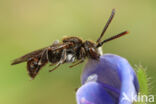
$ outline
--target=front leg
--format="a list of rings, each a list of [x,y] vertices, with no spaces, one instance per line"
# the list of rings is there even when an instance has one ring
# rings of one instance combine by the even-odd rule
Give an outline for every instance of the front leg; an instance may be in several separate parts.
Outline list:
[[[79,51],[79,53],[78,60],[80,61],[77,61],[73,64],[70,66],[69,67],[71,68],[75,66],[84,62],[86,55],[86,54],[85,50],[82,46]]]

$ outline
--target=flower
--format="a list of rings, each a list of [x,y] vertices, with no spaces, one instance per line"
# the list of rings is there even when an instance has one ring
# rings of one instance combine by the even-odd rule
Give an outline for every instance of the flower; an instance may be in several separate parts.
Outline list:
[[[101,56],[99,61],[89,59],[88,62],[85,67],[82,74],[81,79],[82,86],[77,90],[76,95],[77,104],[132,104],[133,102],[137,97],[137,95],[139,91],[139,85],[138,80],[136,76],[135,72],[129,63],[125,58],[112,54],[106,54]]]

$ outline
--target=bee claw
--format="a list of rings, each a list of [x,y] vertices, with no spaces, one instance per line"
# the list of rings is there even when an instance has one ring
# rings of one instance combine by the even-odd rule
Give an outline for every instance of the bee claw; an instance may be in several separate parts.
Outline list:
[[[52,70],[49,70],[50,73]]]
[[[75,88],[74,92],[75,91],[76,93],[79,88]]]

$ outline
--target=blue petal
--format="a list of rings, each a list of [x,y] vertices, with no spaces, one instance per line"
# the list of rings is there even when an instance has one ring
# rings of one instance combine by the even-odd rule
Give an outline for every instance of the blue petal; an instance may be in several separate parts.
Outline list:
[[[100,85],[101,83],[105,85],[110,86],[109,88],[112,88],[111,91],[106,88],[106,87],[104,88],[112,97],[116,99],[115,102],[119,102],[119,104],[131,104],[134,99],[132,98],[135,96],[136,96],[139,90],[139,86],[137,78],[135,73],[133,69],[126,59],[116,55],[110,54],[106,54],[102,56],[101,56],[99,61],[91,60],[89,60],[85,67],[81,77],[82,86],[84,83],[86,87],[89,82],[98,82]],[[115,92],[117,91],[121,92],[118,94]],[[125,96],[129,99],[127,100],[126,98],[125,100]],[[82,92],[85,93],[85,91]]]
[[[77,100],[77,104],[114,104],[115,101],[114,100],[111,95],[108,94],[103,87],[102,84],[95,82],[90,82],[86,84],[85,84],[78,90],[76,94]]]

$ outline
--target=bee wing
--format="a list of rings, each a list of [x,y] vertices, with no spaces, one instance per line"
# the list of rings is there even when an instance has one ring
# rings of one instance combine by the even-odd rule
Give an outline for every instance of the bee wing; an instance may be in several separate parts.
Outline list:
[[[54,46],[50,46],[52,47],[48,48],[52,51],[54,51],[66,48],[71,44],[68,43],[66,44],[58,44]]]
[[[72,44],[70,43],[61,43],[63,44],[56,43],[58,44],[53,44],[49,47],[47,47],[34,51],[29,53],[14,60],[13,61],[11,64],[12,65],[18,64],[24,62],[29,60],[27,59],[29,59],[36,56],[41,55],[44,49],[45,50],[47,48],[52,51],[55,51],[61,49],[66,48],[70,45]]]
[[[13,61],[11,64],[12,65],[18,64],[26,61],[30,58],[34,57],[35,56],[40,55],[45,48],[44,48],[37,50],[29,53],[14,60]]]
[[[43,53],[35,57],[34,57],[31,59],[27,61],[27,68],[29,75],[32,79],[34,79],[40,70],[48,61],[46,58],[46,54],[45,56],[46,52],[45,50],[44,52],[42,51]],[[52,45],[52,46],[48,48],[52,50],[50,51],[54,51],[58,50],[63,49],[69,45],[70,44],[57,44],[57,47],[56,45]],[[45,49],[41,49],[43,50]],[[43,58],[42,56],[43,54]]]
[[[47,60],[41,60],[41,63],[40,61],[41,55],[37,57],[35,57],[27,61],[27,69],[29,76],[33,79],[34,79],[40,70],[47,62]]]

